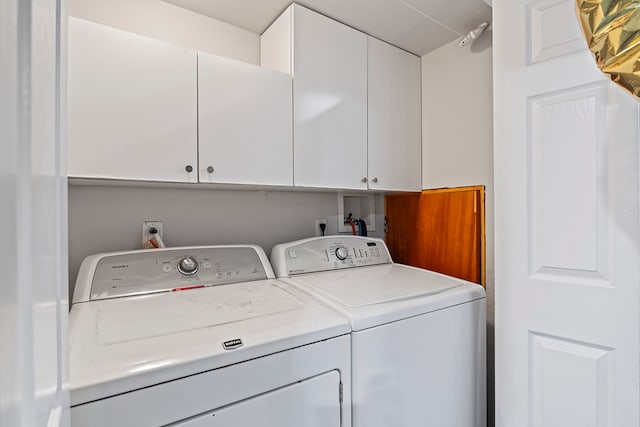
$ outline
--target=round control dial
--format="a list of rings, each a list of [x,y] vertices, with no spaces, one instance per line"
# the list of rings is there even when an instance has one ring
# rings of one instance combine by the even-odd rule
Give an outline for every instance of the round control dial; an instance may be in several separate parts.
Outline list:
[[[335,253],[336,257],[340,260],[345,260],[348,256],[348,249],[343,246],[339,246],[339,247],[335,249]]]
[[[198,270],[199,266],[197,261],[192,257],[184,257],[179,260],[177,264],[177,268],[180,273],[187,276],[194,275]]]

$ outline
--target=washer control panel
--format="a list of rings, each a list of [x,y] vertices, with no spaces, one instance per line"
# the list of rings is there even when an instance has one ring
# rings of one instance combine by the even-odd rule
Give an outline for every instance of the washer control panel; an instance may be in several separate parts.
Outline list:
[[[148,250],[129,253],[102,256],[97,262],[92,278],[90,296],[90,300],[145,294],[154,292],[183,290],[201,287],[267,279],[267,271],[255,248],[251,247],[206,247]]]
[[[330,236],[309,239],[278,245],[272,250],[272,263],[277,277],[285,277],[300,274],[382,264],[391,263],[391,258],[385,243],[380,239],[351,236]]]

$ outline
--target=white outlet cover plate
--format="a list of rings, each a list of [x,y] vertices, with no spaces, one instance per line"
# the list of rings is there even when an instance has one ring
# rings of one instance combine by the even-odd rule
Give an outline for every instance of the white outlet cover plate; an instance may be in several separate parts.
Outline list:
[[[164,240],[163,229],[163,221],[142,221],[142,241],[143,245],[152,238],[152,234],[148,231],[152,228],[156,228],[160,237],[160,238]]]

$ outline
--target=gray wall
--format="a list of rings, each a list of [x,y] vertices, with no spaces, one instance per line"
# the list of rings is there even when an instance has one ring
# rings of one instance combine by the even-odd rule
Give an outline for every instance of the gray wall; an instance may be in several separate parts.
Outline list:
[[[262,246],[268,255],[275,244],[308,237],[315,235],[315,219],[327,219],[328,234],[337,234],[337,192],[317,192],[195,189],[185,188],[69,185],[69,256],[70,296],[73,291],[78,270],[81,262],[86,256],[97,253],[141,248],[141,223],[145,220],[160,220],[164,222],[164,240],[168,246],[253,243]],[[376,196],[376,230],[369,235],[383,237],[383,195]]]
[[[258,65],[260,57],[259,46],[259,35],[223,22],[188,10],[160,0],[68,0],[68,15],[150,37],[187,48],[206,52]]]

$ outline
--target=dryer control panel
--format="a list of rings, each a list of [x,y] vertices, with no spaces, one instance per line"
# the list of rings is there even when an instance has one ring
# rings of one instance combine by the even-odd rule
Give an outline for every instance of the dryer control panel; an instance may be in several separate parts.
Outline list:
[[[251,246],[220,246],[213,247],[171,248],[96,255],[88,258],[84,261],[79,274],[73,302],[146,294],[156,292],[185,290],[202,287],[267,279],[274,277],[262,248]]]
[[[314,272],[334,270],[391,263],[391,257],[384,241],[380,239],[354,236],[330,236],[307,239],[278,245],[272,249],[271,258],[276,277],[288,277],[294,275]]]

